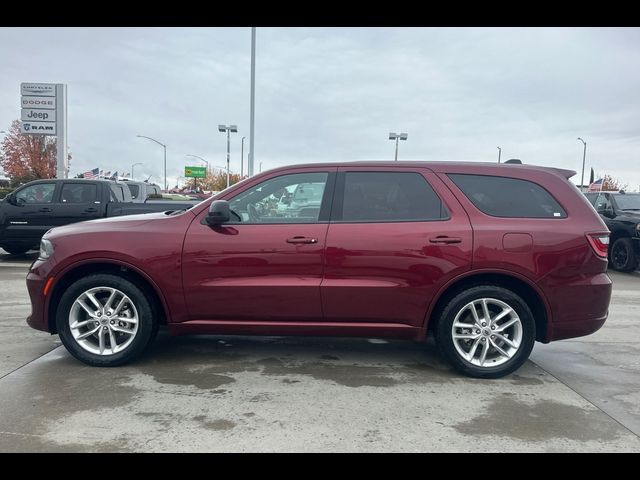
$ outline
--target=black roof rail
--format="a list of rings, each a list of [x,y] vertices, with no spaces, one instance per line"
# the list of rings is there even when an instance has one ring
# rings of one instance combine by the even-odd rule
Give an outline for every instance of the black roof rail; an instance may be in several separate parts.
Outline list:
[[[503,163],[510,164],[522,164],[523,162],[519,159],[510,159]]]

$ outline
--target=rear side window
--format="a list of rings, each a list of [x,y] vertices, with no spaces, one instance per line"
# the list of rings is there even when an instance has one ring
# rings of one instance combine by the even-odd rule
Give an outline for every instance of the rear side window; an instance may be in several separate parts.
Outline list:
[[[335,220],[346,222],[383,222],[426,221],[447,219],[448,215],[440,199],[423,176],[418,173],[408,172],[347,172],[344,177],[344,193],[342,205],[342,217]]]
[[[474,205],[485,214],[497,217],[520,218],[566,218],[566,213],[550,193],[536,183],[525,180],[505,177],[462,174],[448,174],[449,177]]]
[[[62,203],[92,203],[96,201],[97,193],[97,186],[94,184],[66,183],[62,187],[61,200]]]

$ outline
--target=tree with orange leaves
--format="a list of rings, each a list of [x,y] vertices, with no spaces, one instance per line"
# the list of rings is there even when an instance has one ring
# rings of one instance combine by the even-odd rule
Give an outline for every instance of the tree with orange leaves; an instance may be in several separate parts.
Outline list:
[[[13,186],[33,180],[45,178],[54,178],[56,174],[56,143],[54,137],[41,135],[28,135],[20,133],[20,124],[19,120],[14,120],[2,143],[2,148],[0,152],[0,165],[4,170],[6,176],[10,178]]]

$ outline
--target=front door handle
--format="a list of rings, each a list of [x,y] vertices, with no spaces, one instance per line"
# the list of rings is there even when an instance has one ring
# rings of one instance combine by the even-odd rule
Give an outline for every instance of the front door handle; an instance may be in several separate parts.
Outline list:
[[[46,207],[39,209],[39,212],[47,213],[48,212],[52,212],[52,209],[47,207]]]
[[[310,238],[302,236],[294,236],[296,237],[289,238],[285,241],[288,243],[295,244],[314,244],[318,242],[319,241],[315,238]]]
[[[462,239],[458,237],[441,236],[437,236],[428,240],[432,243],[439,244],[454,244],[461,243]]]

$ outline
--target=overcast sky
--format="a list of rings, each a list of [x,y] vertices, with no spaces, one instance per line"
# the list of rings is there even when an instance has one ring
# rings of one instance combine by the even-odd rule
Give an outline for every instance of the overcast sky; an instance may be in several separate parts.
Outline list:
[[[408,132],[408,141],[399,143],[400,160],[462,160],[497,161],[498,146],[502,147],[502,159],[519,158],[526,163],[561,167],[578,171],[573,180],[579,183],[583,148],[577,137],[587,140],[586,182],[591,168],[617,177],[634,189],[640,188],[640,28],[261,28],[257,28],[255,156],[255,170],[306,162],[393,159],[394,143],[387,138],[390,131]],[[203,164],[185,154],[201,155],[215,165],[226,165],[226,137],[217,131],[218,123],[237,124],[240,132],[231,136],[231,170],[240,172],[241,136],[245,136],[245,173],[249,138],[250,28],[0,28],[0,129],[5,130],[20,115],[20,82],[66,83],[68,87],[68,116],[72,175],[97,167],[107,170],[130,171],[132,163],[143,162],[134,173],[163,184],[162,147],[135,135],[147,135],[167,144],[167,180],[172,187],[187,165]]]

